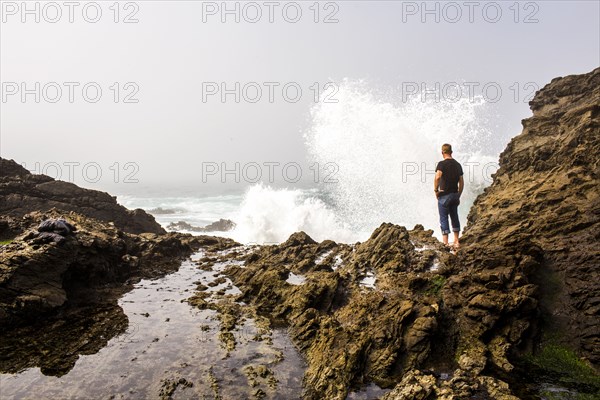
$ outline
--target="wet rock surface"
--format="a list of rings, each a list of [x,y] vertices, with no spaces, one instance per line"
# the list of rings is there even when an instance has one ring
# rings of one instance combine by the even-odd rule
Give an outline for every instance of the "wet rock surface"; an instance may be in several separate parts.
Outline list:
[[[39,367],[42,374],[50,376],[62,376],[70,372],[81,355],[95,354],[107,345],[108,341],[117,336],[126,332],[129,322],[121,307],[114,302],[107,301],[102,304],[66,310],[30,325],[18,327],[0,334],[0,372],[14,374],[29,368]]]
[[[482,372],[487,359],[482,353],[479,359],[468,358],[454,359],[461,341],[460,331],[450,319],[452,312],[443,293],[448,280],[461,274],[457,258],[420,225],[411,230],[391,224],[382,224],[366,242],[353,245],[339,244],[329,241],[317,243],[303,232],[295,233],[283,244],[276,246],[264,246],[244,257],[244,265],[231,265],[225,272],[242,292],[240,299],[255,306],[258,314],[266,315],[275,323],[281,322],[288,325],[293,340],[307,358],[304,399],[345,399],[351,390],[372,382],[382,387],[392,388],[400,381],[399,388],[389,393],[386,398],[427,398],[433,393],[443,398],[467,398],[478,395],[491,396],[493,391],[512,398],[506,384]],[[290,274],[303,277],[302,283],[289,283]],[[439,384],[437,377],[447,375],[447,383]],[[421,368],[429,370],[428,376],[421,373]],[[421,389],[417,382],[428,383]]]
[[[56,180],[46,175],[32,174],[19,164],[12,160],[0,158],[0,215],[7,217],[19,218],[32,211],[45,211],[55,208],[67,211],[73,211],[102,221],[113,222],[117,228],[129,233],[141,233],[145,232],[158,233],[165,233],[164,229],[155,221],[154,217],[141,209],[129,210],[117,203],[116,198],[105,192],[82,188],[72,183]],[[10,223],[0,221],[0,238],[11,238],[14,232],[3,233],[2,228]]]
[[[25,231],[7,244],[0,246],[0,319],[2,330],[36,321],[62,307],[78,307],[103,301],[106,294],[101,291],[111,285],[119,291],[140,279],[157,277],[177,270],[182,260],[201,247],[225,249],[237,244],[229,239],[171,233],[160,235],[149,233],[136,235],[123,232],[110,223],[101,222],[76,213],[52,210],[47,212],[35,212],[28,214],[19,220],[20,230]],[[62,242],[39,243],[36,229],[41,222],[50,218],[63,218],[78,228],[75,233],[64,237]]]
[[[202,249],[182,264],[177,272],[155,279],[143,279],[118,300],[118,314],[113,318],[106,314],[94,317],[101,325],[89,324],[87,320],[58,318],[40,335],[33,335],[33,328],[21,333],[31,335],[30,340],[14,338],[6,346],[10,349],[13,368],[0,374],[2,398],[49,398],[180,399],[266,399],[297,398],[301,392],[304,363],[283,330],[271,327],[267,318],[250,316],[250,307],[234,299],[239,293],[233,286],[221,295],[218,288],[205,297],[208,307],[199,308],[193,305],[196,285],[217,280],[227,263],[216,262],[210,268],[198,268],[198,260],[207,256],[218,258],[220,253],[232,251],[245,252],[243,247],[223,251]],[[0,355],[0,365],[4,366],[8,361]],[[116,334],[104,328],[115,327]],[[90,351],[79,353],[79,346]],[[121,318],[125,318],[126,326],[120,325]],[[48,345],[35,344],[45,339]],[[103,347],[95,354],[94,346]],[[42,366],[41,371],[31,367]]]

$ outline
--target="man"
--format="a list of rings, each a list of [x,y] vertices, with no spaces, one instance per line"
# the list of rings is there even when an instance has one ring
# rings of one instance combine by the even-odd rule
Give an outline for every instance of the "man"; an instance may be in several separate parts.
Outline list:
[[[434,182],[434,191],[438,200],[438,207],[443,238],[443,243],[449,247],[448,238],[450,228],[448,218],[450,216],[454,238],[453,246],[456,250],[459,246],[459,240],[460,224],[458,214],[458,206],[460,203],[460,197],[464,188],[463,172],[461,164],[452,158],[452,148],[450,144],[444,144],[442,147],[442,155],[444,159],[437,164]]]

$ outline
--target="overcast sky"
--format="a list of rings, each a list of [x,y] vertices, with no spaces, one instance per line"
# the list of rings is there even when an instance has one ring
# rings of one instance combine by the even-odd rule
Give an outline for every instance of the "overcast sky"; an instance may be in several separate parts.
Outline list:
[[[0,46],[0,78],[2,85],[0,155],[26,163],[28,168],[58,163],[66,180],[68,162],[96,163],[102,167],[104,185],[118,167],[121,181],[132,172],[144,187],[199,182],[203,162],[308,162],[302,134],[310,124],[310,113],[317,85],[321,94],[327,82],[333,82],[331,96],[342,80],[363,80],[368,86],[401,100],[413,83],[433,85],[454,82],[498,83],[504,96],[493,104],[502,145],[520,131],[520,120],[530,114],[525,98],[531,90],[530,81],[541,86],[555,77],[587,72],[600,65],[600,14],[599,1],[473,2],[469,7],[463,2],[428,2],[425,11],[421,2],[381,1],[291,2],[227,2],[231,14],[223,13],[223,2],[163,1],[107,2],[76,2],[72,9],[62,3],[28,2],[30,13],[23,11],[22,2],[3,1]],[[234,91],[221,99],[221,83]],[[263,96],[256,101],[258,86]],[[78,180],[83,186],[96,186]],[[241,84],[236,94],[235,83]]]

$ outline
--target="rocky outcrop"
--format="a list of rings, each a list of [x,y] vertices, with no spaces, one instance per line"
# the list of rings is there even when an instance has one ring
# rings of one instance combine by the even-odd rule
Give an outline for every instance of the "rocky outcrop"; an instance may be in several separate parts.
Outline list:
[[[113,222],[117,228],[129,233],[165,233],[164,229],[155,221],[154,217],[141,209],[129,210],[117,203],[116,198],[104,192],[82,188],[72,183],[56,180],[48,176],[32,174],[20,165],[14,161],[0,158],[0,215],[17,218],[34,211],[45,211],[55,208],[67,211],[73,211],[102,221]]]
[[[126,233],[116,228],[113,223],[101,222],[73,212],[66,213],[57,210],[29,213],[20,220],[21,230],[26,231],[8,244],[0,246],[0,325],[3,329],[37,320],[42,316],[54,312],[64,306],[82,306],[95,302],[100,295],[95,289],[110,285],[130,287],[131,283],[142,278],[153,278],[177,270],[182,259],[202,247],[224,249],[236,244],[230,239],[172,233],[160,235],[149,233],[137,235]],[[78,230],[60,243],[40,243],[36,238],[35,229],[40,222],[48,218],[64,218]]]
[[[600,211],[600,68],[586,74],[557,78],[538,92],[530,104],[534,115],[523,121],[523,132],[512,140],[500,157],[500,165],[493,182],[476,201],[469,215],[461,261],[475,275],[498,275],[495,271],[505,271],[501,281],[464,282],[464,287],[469,287],[472,293],[464,298],[465,302],[483,301],[482,296],[499,305],[504,293],[519,291],[523,294],[522,310],[535,310],[540,313],[539,318],[529,318],[503,326],[490,325],[489,329],[497,334],[514,335],[514,330],[531,330],[536,327],[535,333],[574,350],[598,368],[600,364]],[[505,343],[518,353],[531,349],[528,343],[509,340]],[[474,287],[490,287],[494,288],[481,295]]]
[[[345,399],[351,389],[370,382],[389,389],[399,383],[399,387],[388,395],[387,399],[439,398],[444,399],[468,398],[477,395],[513,399],[507,384],[483,371],[487,357],[475,359],[472,351],[455,359],[463,351],[458,344],[462,342],[461,331],[452,318],[452,308],[447,305],[457,299],[446,294],[447,281],[466,274],[461,271],[457,258],[420,225],[412,230],[386,223],[374,231],[369,240],[351,246],[328,241],[317,243],[303,232],[295,233],[283,244],[276,246],[264,246],[245,257],[244,266],[231,266],[225,271],[242,292],[240,299],[255,306],[258,313],[289,325],[292,338],[306,357],[308,365],[304,379],[307,399]],[[510,295],[503,300],[517,302],[518,295]]]
[[[153,215],[168,215],[175,214],[179,212],[181,212],[181,210],[177,209],[167,209],[160,207],[159,207],[147,210],[147,212]]]
[[[167,227],[168,230],[177,231],[205,232],[224,232],[232,230],[236,225],[233,221],[226,219],[218,219],[220,220],[211,223],[202,227],[194,226],[185,221],[171,222]]]
[[[500,157],[500,167],[491,186],[477,199],[470,213],[461,251],[454,256],[420,226],[410,231],[391,224],[382,224],[367,241],[350,246],[327,241],[317,243],[301,231],[279,246],[264,246],[244,257],[244,264],[227,268],[226,272],[242,291],[240,299],[255,306],[258,312],[288,325],[294,341],[307,358],[304,398],[344,399],[351,388],[371,381],[391,390],[384,399],[515,399],[532,394],[527,384],[539,378],[534,368],[540,367],[549,382],[557,382],[588,394],[600,391],[600,379],[593,369],[598,367],[600,343],[599,269],[600,263],[600,68],[588,74],[555,79],[538,93],[532,103],[533,117],[523,121],[524,133],[514,138]],[[548,364],[563,366],[563,371],[544,370],[544,347],[549,341],[560,348]],[[568,375],[582,372],[585,378]]]

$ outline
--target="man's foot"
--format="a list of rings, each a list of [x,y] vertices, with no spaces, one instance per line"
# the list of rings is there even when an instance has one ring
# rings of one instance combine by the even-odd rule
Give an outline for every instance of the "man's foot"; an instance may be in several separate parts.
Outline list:
[[[452,246],[454,250],[459,250],[460,246],[460,243],[457,241],[453,243]]]

